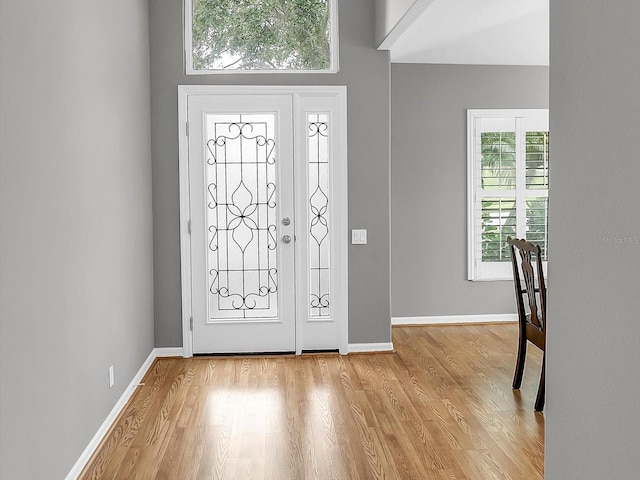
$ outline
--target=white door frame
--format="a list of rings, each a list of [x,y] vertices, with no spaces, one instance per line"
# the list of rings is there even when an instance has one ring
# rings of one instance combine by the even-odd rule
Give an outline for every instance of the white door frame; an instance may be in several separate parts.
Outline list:
[[[337,344],[341,354],[348,354],[348,271],[347,174],[347,109],[346,86],[244,86],[178,85],[179,122],[178,126],[179,146],[180,229],[183,350],[183,357],[193,357],[192,312],[192,281],[190,229],[191,208],[189,198],[189,149],[187,125],[189,97],[196,95],[291,95],[293,99],[294,137],[294,159],[306,158],[306,142],[299,140],[300,135],[296,130],[305,111],[305,98],[310,105],[319,97],[332,98],[333,104],[338,105],[338,110],[333,112],[335,125],[334,148],[336,158],[331,167],[331,232],[332,263],[331,284],[331,317],[337,328]],[[296,354],[301,354],[302,350],[310,348],[310,338],[305,343],[305,329],[309,338],[313,333],[314,322],[310,322],[308,316],[299,314],[296,317]],[[301,278],[296,267],[297,285],[308,285],[307,277]],[[303,245],[296,248],[296,259],[301,258]],[[296,222],[297,235],[304,233],[303,226]],[[299,295],[295,294],[299,313]],[[294,172],[296,178],[300,178],[299,172]]]

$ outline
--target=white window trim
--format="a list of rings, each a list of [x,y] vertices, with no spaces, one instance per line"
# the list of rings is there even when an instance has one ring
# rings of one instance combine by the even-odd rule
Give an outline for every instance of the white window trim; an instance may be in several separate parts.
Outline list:
[[[329,69],[313,70],[284,69],[280,70],[224,70],[219,69],[199,70],[194,70],[193,65],[192,14],[193,10],[192,5],[193,0],[184,0],[184,9],[183,13],[184,23],[184,44],[185,70],[187,75],[236,74],[242,75],[247,74],[321,74],[325,73],[330,74],[339,73],[339,53],[338,0],[329,0],[330,8],[330,18],[331,66]]]
[[[477,120],[481,118],[508,118],[512,117],[516,119],[516,135],[522,137],[516,144],[516,155],[520,157],[524,155],[522,148],[525,141],[524,137],[526,129],[521,128],[522,120],[529,116],[544,115],[548,116],[548,109],[468,109],[467,114],[467,201],[467,243],[468,281],[505,281],[513,279],[512,266],[511,262],[482,262],[478,246],[476,216],[477,204],[481,197],[481,190],[476,181],[476,130]],[[548,190],[526,190],[524,172],[522,172],[516,179],[515,197],[518,204],[524,203],[527,196],[536,197],[548,197]],[[525,237],[524,226],[526,222],[521,218],[517,223],[516,236],[521,239]],[[496,190],[487,195],[493,197],[514,197],[513,191],[504,191]],[[521,204],[517,211],[522,215],[525,209]],[[546,275],[547,262],[545,260],[543,267]]]

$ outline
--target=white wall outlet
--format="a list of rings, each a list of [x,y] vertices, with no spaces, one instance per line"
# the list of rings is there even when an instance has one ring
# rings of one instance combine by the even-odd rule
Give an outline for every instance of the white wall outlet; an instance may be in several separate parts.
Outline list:
[[[367,230],[365,229],[353,229],[352,232],[352,245],[362,245],[367,244]]]
[[[114,371],[114,365],[110,366],[108,370],[109,382],[109,388],[112,388],[115,382]]]

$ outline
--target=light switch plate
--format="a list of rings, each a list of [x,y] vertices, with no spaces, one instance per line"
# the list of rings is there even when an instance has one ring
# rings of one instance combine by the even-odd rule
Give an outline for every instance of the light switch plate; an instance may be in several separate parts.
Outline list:
[[[352,244],[355,245],[362,245],[367,244],[367,230],[365,229],[353,229],[352,232]]]

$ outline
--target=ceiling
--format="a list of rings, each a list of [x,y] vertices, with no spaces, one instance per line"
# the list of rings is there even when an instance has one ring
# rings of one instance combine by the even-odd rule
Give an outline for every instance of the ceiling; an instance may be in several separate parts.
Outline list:
[[[422,4],[421,8],[410,9],[406,16],[414,15],[416,19],[406,18],[400,23],[402,30],[387,47],[390,51],[392,63],[476,64],[495,65],[549,65],[549,5],[547,0],[418,0],[415,4]]]

